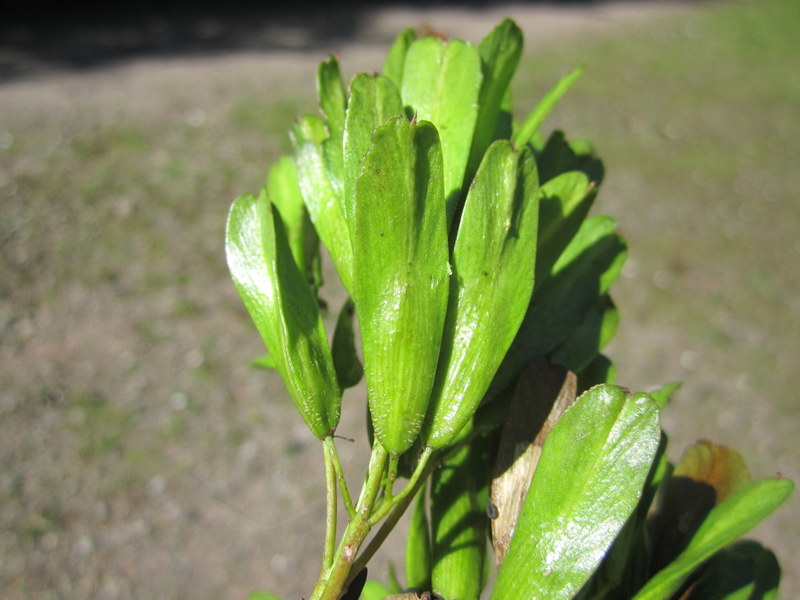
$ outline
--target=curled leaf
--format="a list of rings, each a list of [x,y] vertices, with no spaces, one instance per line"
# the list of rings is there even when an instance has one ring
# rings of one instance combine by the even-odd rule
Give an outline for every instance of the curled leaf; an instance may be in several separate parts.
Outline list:
[[[237,199],[232,206],[228,219],[226,241],[227,262],[236,287],[249,313],[261,335],[296,407],[313,433],[320,438],[332,433],[339,421],[341,394],[316,297],[293,258],[279,214],[269,200],[266,190],[262,189],[260,196],[244,195]]]
[[[294,158],[285,155],[270,169],[267,179],[267,189],[271,200],[280,212],[287,231],[287,237],[296,263],[312,287],[319,288],[322,283],[320,256],[319,237],[310,219],[297,178],[297,173]]]
[[[350,292],[352,285],[352,249],[350,235],[343,207],[343,192],[340,188],[341,182],[332,177],[331,158],[327,149],[332,143],[326,135],[324,126],[320,120],[311,116],[306,116],[295,124],[292,130],[292,135],[296,152],[298,180],[306,207],[322,242],[328,250],[339,275],[345,288]]]

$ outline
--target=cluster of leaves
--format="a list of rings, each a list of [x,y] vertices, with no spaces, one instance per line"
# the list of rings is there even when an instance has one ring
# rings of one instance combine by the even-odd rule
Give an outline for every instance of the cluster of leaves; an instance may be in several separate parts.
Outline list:
[[[405,576],[407,588],[436,590],[444,598],[479,598],[485,579],[484,555],[488,528],[498,573],[491,598],[550,598],[606,600],[630,598],[634,600],[776,598],[781,570],[774,554],[753,540],[732,544],[788,498],[793,488],[791,481],[774,477],[752,482],[741,457],[734,450],[705,440],[691,446],[675,466],[666,461],[666,435],[658,436],[657,413],[674,388],[670,385],[650,396],[639,394],[631,397],[619,388],[598,385],[574,400],[574,377],[563,370],[540,363],[522,379],[515,395],[529,404],[532,395],[552,409],[535,438],[504,472],[504,452],[520,427],[506,423],[493,467],[486,460],[486,445],[470,446],[445,460],[441,471],[433,478],[428,511],[421,495],[413,513],[406,550]],[[377,600],[397,594],[402,587],[394,576],[389,586],[368,581],[362,599]],[[469,499],[489,479],[490,487],[489,515]],[[531,382],[546,380],[533,391]]]
[[[278,369],[301,416],[323,444],[328,488],[328,524],[320,577],[311,598],[381,598],[401,591],[366,581],[366,563],[419,491],[408,541],[405,589],[432,591],[447,599],[478,599],[485,584],[487,539],[491,538],[497,569],[494,598],[668,598],[675,593],[720,593],[728,568],[753,573],[746,584],[774,590],[775,558],[759,545],[721,551],[787,498],[792,482],[774,478],[750,484],[734,453],[713,445],[696,446],[671,474],[658,415],[674,387],[650,395],[633,394],[614,384],[614,366],[601,352],[615,332],[619,318],[608,290],[621,271],[627,250],[612,218],[587,215],[603,179],[603,167],[588,143],[567,141],[560,131],[544,139],[538,129],[555,104],[581,73],[578,69],[559,82],[520,125],[511,120],[509,85],[522,53],[522,33],[507,19],[477,45],[404,31],[389,51],[382,74],[359,74],[345,87],[335,58],[322,63],[317,74],[321,117],[307,114],[290,129],[296,155],[278,160],[260,194],[239,197],[230,211],[227,234],[228,262],[235,284],[270,353],[260,362]],[[366,375],[372,457],[357,503],[352,500],[338,461],[333,435],[338,423],[343,389],[355,384]],[[350,297],[340,311],[330,345],[322,321],[320,242],[325,246]],[[339,492],[350,522],[336,546],[336,517]],[[708,492],[708,502],[698,507],[694,488],[682,487],[684,479]],[[354,320],[358,319],[363,365],[357,351]],[[362,543],[377,524],[381,527],[359,556]],[[398,493],[396,481],[408,479]]]

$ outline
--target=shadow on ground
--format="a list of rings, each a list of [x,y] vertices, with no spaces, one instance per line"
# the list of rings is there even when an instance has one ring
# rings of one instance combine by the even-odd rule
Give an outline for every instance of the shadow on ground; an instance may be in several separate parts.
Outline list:
[[[0,3],[4,17],[0,22],[0,82],[43,70],[60,69],[78,70],[106,65],[133,58],[152,58],[178,56],[201,56],[249,50],[305,49],[310,50],[329,49],[332,45],[358,35],[370,37],[363,29],[364,17],[376,9],[391,7],[393,3],[364,0],[340,3],[301,1],[277,8],[258,1],[246,0],[223,2],[208,0],[193,3],[188,1],[123,3],[91,2],[64,3],[51,0],[8,0]],[[402,3],[403,7],[453,6],[485,9],[498,3],[483,1],[439,2],[433,3],[414,0]],[[593,0],[561,0],[560,2],[528,3],[547,5],[578,5],[599,4]]]

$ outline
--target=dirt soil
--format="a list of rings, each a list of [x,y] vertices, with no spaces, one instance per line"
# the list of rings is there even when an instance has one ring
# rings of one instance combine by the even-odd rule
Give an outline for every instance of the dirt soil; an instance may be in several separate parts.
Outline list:
[[[253,371],[247,362],[261,351],[222,265],[221,227],[230,197],[219,198],[214,212],[190,216],[197,239],[165,234],[162,263],[142,264],[151,249],[120,241],[120,247],[95,247],[93,235],[110,221],[138,210],[138,197],[120,193],[111,198],[109,212],[92,221],[63,210],[56,225],[62,232],[81,224],[69,246],[61,238],[39,243],[17,231],[15,241],[3,245],[5,273],[28,273],[4,284],[0,310],[0,583],[4,598],[123,599],[240,599],[258,587],[290,599],[306,598],[316,574],[324,512],[320,447],[297,419],[276,377]],[[315,67],[328,51],[338,53],[347,73],[376,69],[393,35],[403,27],[426,25],[476,42],[505,15],[514,17],[526,33],[527,51],[575,36],[612,34],[645,21],[693,8],[683,3],[620,2],[558,6],[505,5],[488,8],[390,8],[365,12],[346,38],[314,40],[302,26],[277,28],[265,23],[260,34],[269,44],[199,55],[129,56],[87,67],[62,66],[25,53],[2,55],[5,66],[21,65],[0,87],[0,143],[8,143],[10,125],[38,127],[57,153],[61,141],[53,131],[101,130],[120,116],[135,124],[168,119],[196,124],[201,137],[223,119],[239,90],[312,99]],[[363,389],[350,392],[340,433],[357,441],[340,445],[352,481],[361,473],[366,445],[362,413]],[[95,255],[114,254],[116,267],[88,283],[50,276],[56,258],[73,270]],[[2,205],[25,232],[25,189],[4,190]],[[387,556],[400,566],[401,549],[392,546],[375,560],[374,576],[385,580]],[[231,139],[198,140],[204,152],[230,153]],[[163,280],[144,295],[137,290],[152,266]],[[49,164],[45,157],[12,168],[40,174]],[[264,172],[256,163],[237,175],[255,185]],[[212,268],[197,267],[192,260],[198,251],[209,258]],[[328,294],[332,307],[341,305],[341,290]],[[197,193],[212,194],[225,187],[215,184]],[[156,153],[145,160],[168,161],[171,157]],[[781,537],[773,530],[767,530],[767,544]],[[635,368],[636,356],[620,359]]]

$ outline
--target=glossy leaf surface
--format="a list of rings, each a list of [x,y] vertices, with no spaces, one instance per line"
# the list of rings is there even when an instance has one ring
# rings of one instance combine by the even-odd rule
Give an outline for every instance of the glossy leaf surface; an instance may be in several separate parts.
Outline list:
[[[226,239],[227,262],[234,282],[282,377],[296,407],[313,433],[320,438],[331,433],[338,425],[341,395],[316,298],[294,261],[279,214],[270,202],[265,189],[258,196],[244,195],[235,201],[229,214]]]
[[[267,179],[267,189],[271,200],[280,212],[287,232],[287,236],[295,261],[312,286],[318,288],[321,284],[319,238],[310,220],[299,185],[294,158],[285,155],[270,169]]]
[[[376,131],[357,185],[354,216],[355,300],[363,344],[364,366],[375,436],[390,453],[401,454],[411,446],[419,432],[427,409],[442,337],[449,285],[449,268],[443,192],[441,151],[436,129],[429,123],[413,124],[403,117],[396,117]]]
[[[345,288],[350,292],[352,285],[352,249],[348,225],[345,219],[341,194],[329,175],[329,167],[323,144],[328,140],[320,140],[320,129],[325,130],[320,121],[314,117],[307,116],[298,121],[291,130],[296,152],[298,181],[312,221],[323,243],[328,250]]]
[[[412,43],[406,56],[401,93],[403,102],[418,119],[433,122],[440,134],[444,166],[444,192],[447,203],[448,224],[452,220],[461,192],[464,176],[468,161],[478,112],[478,103],[482,78],[480,57],[476,48],[470,44],[456,39],[447,43],[435,37],[424,37]]]
[[[389,118],[404,113],[399,91],[389,78],[382,76],[375,76],[362,73],[356,76],[350,84],[350,100],[346,116],[344,139],[344,211],[351,234],[353,230],[353,219],[356,182],[361,173],[364,159],[372,144],[372,135],[378,127],[384,125]]]
[[[550,365],[546,359],[540,357],[531,361],[517,380],[512,396],[505,423],[501,431],[491,486],[491,501],[498,509],[497,517],[491,521],[493,547],[495,552],[495,561],[498,566],[503,562],[510,542],[526,495],[541,455],[541,450],[549,433],[564,413],[576,400],[576,377],[562,367]]]
[[[478,113],[469,162],[468,175],[476,171],[489,145],[495,140],[498,133],[498,124],[509,85],[519,62],[523,47],[523,35],[518,26],[510,19],[505,19],[488,35],[483,39],[478,48],[481,61],[482,79],[480,91]]]
[[[471,187],[462,213],[452,257],[452,275],[447,316],[440,360],[424,437],[429,447],[440,448],[450,443],[471,418],[487,389],[526,312],[533,288],[538,215],[538,181],[533,156],[529,151],[517,152],[508,141],[497,141],[488,150]]]
[[[588,579],[636,506],[658,445],[660,431],[657,406],[644,394],[630,396],[621,388],[613,386],[598,386],[583,394],[552,429],[546,441],[504,562],[500,570],[492,598],[507,600],[529,600],[533,598],[562,599],[572,598]]]
[[[618,598],[628,598],[645,583],[651,568],[651,552],[653,541],[647,529],[647,518],[651,511],[651,506],[663,480],[668,476],[672,466],[666,457],[667,438],[662,432],[658,448],[645,484],[642,495],[637,506],[614,541],[598,569],[590,580],[581,590],[575,600],[614,600]]]

